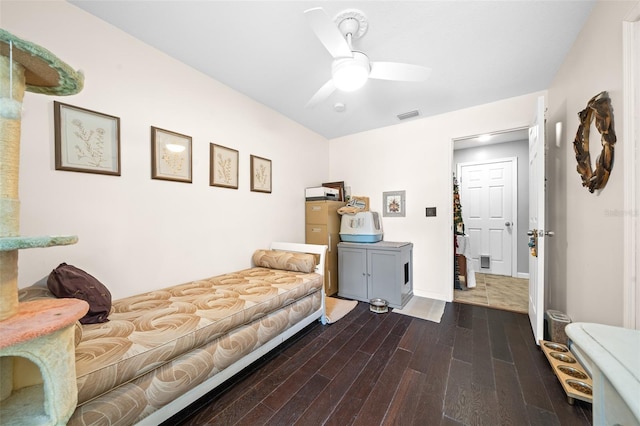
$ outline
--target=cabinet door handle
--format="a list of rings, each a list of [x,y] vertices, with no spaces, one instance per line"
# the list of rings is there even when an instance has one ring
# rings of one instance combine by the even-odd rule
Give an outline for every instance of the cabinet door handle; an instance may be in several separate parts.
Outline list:
[[[333,250],[332,249],[331,234],[328,234],[328,251],[329,253]]]
[[[311,232],[317,233],[321,231],[321,229],[319,228],[311,228]]]
[[[319,206],[311,206],[311,210],[314,211],[320,211],[321,209],[321,207]]]

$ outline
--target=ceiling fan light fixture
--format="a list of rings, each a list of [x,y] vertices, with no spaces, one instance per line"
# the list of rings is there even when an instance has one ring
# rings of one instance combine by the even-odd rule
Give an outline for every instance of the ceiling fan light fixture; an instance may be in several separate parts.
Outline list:
[[[359,52],[354,52],[354,58],[341,58],[334,61],[332,68],[332,76],[335,87],[340,90],[348,92],[357,90],[365,84],[369,76],[370,70],[370,66],[367,56]]]
[[[311,108],[328,98],[337,90],[345,92],[353,92],[364,86],[369,79],[411,82],[422,82],[427,79],[431,70],[423,66],[394,62],[371,62],[364,52],[354,50],[352,41],[364,35],[368,27],[368,20],[361,11],[351,9],[343,11],[332,21],[322,7],[307,9],[304,13],[311,28],[319,40],[333,58],[331,69],[332,78],[319,88],[304,107]]]

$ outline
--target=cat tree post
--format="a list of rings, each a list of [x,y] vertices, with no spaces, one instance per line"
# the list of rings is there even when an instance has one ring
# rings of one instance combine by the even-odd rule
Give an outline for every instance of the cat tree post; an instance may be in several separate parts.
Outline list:
[[[20,140],[20,113],[25,87],[24,67],[4,55],[0,59],[0,188],[0,237],[16,237],[19,232],[19,202],[18,195]],[[17,281],[17,267],[18,255],[17,250],[0,252],[0,322],[16,314],[18,310]]]
[[[74,236],[21,237],[19,231],[19,195],[20,134],[22,103],[25,90],[49,95],[71,95],[79,92],[83,85],[83,77],[48,51],[0,29],[0,417],[3,423],[20,424],[64,425],[73,413],[77,402],[73,324],[88,311],[88,303],[75,299],[45,299],[22,303],[18,303],[18,249],[74,244],[78,238]],[[43,383],[14,389],[14,357],[27,358],[40,369]]]

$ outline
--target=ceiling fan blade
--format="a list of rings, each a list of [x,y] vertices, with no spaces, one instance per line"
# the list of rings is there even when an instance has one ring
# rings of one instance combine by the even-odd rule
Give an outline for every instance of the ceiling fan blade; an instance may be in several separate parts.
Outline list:
[[[322,8],[319,7],[306,10],[304,13],[310,26],[320,41],[334,58],[353,57],[352,52],[346,40],[338,28]]]
[[[305,106],[305,108],[312,108],[329,97],[335,90],[336,88],[334,84],[332,78],[320,88],[313,96],[308,102]]]
[[[424,81],[428,78],[431,72],[431,69],[423,66],[408,64],[391,62],[371,62],[371,71],[369,77],[375,79],[417,82]]]

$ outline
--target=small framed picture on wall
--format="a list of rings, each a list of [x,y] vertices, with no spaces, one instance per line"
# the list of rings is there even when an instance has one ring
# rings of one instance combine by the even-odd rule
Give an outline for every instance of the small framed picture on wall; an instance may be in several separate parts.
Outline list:
[[[388,192],[383,192],[383,216],[388,217],[405,217],[405,191],[392,191]]]
[[[59,170],[103,174],[120,176],[120,119],[117,117],[54,101],[55,160],[55,169]]]
[[[188,183],[192,183],[192,137],[151,126],[151,157],[152,179],[168,180]]]
[[[214,186],[234,189],[238,189],[238,174],[239,152],[236,150],[212,143],[210,145],[210,186]]]
[[[250,169],[251,173],[250,182],[250,190],[255,192],[272,193],[272,167],[271,160],[253,155],[250,155]]]

